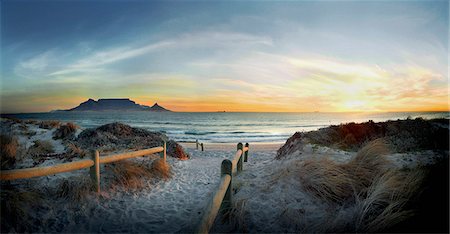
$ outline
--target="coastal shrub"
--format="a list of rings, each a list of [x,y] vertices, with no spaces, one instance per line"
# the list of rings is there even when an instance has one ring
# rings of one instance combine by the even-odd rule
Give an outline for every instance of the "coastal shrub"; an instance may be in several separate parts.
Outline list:
[[[421,118],[403,120],[389,121],[377,123],[370,121],[363,123],[349,123],[331,126],[314,131],[303,133],[302,138],[307,140],[307,142],[352,151],[357,151],[368,142],[380,138],[384,138],[392,147],[396,152],[408,152],[422,150],[447,150],[449,146],[449,119],[438,119],[426,120]],[[281,158],[287,154],[294,152],[294,149],[288,151],[284,150],[277,153],[277,158]],[[294,135],[286,142],[290,142],[292,138],[296,139],[299,137]]]
[[[46,140],[36,140],[32,146],[28,149],[28,154],[32,155],[33,156],[45,155],[46,154],[54,153],[54,148],[51,142]]]
[[[1,117],[9,120],[15,123],[20,124],[24,122],[23,120],[13,117],[9,116],[3,116]]]
[[[64,125],[60,125],[58,129],[53,133],[53,139],[70,139],[74,137],[77,129],[79,128],[76,124],[69,122]]]
[[[26,120],[24,121],[27,125],[28,124],[38,125],[39,123],[39,121],[35,120]]]
[[[183,160],[187,159],[190,157],[179,144],[173,140],[169,140],[167,136],[159,132],[151,132],[144,129],[136,128],[117,122],[104,125],[94,129],[86,129],[79,134],[76,140],[78,145],[85,149],[95,149],[103,151],[111,151],[128,149],[131,150],[136,150],[162,146],[163,142],[167,141],[167,155],[173,157]]]
[[[19,144],[17,138],[13,136],[7,135],[0,135],[0,153],[1,169],[7,169],[11,167],[15,164],[16,160],[17,153],[19,146]]]
[[[56,120],[44,120],[39,123],[39,128],[48,129],[53,129],[59,127],[61,124],[61,122]]]

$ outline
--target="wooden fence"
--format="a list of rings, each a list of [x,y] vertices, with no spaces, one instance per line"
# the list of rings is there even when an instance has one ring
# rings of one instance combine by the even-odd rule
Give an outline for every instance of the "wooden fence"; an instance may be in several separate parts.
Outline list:
[[[0,180],[10,180],[23,179],[50,175],[67,172],[78,170],[86,168],[90,168],[90,176],[95,186],[95,191],[100,192],[100,164],[110,163],[126,159],[138,157],[158,153],[160,153],[161,157],[166,163],[166,143],[165,141],[162,147],[157,147],[136,151],[108,155],[100,157],[98,150],[93,150],[91,153],[91,159],[87,159],[66,163],[51,166],[19,169],[0,171]]]
[[[249,145],[247,142],[244,147],[242,143],[238,143],[236,152],[234,157],[232,161],[226,159],[222,161],[221,166],[221,178],[218,189],[215,192],[210,202],[209,202],[201,219],[195,230],[196,233],[208,233],[220,209],[224,213],[228,211],[232,208],[232,180],[233,176],[240,173],[243,169],[243,162],[247,162],[248,158]]]
[[[200,145],[201,147],[201,151],[204,151],[204,144],[203,143],[199,143],[198,138],[195,142],[196,144],[196,148],[198,151],[199,147]]]

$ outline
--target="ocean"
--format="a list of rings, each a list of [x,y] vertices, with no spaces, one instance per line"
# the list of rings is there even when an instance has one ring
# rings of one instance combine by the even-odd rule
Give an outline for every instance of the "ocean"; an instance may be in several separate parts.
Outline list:
[[[364,122],[371,120],[378,122],[382,121],[421,117],[426,119],[437,118],[450,118],[450,112],[412,112],[368,113],[324,113],[320,112],[314,113],[233,113],[229,112],[199,113],[175,112],[53,112],[49,113],[36,113],[7,115],[20,119],[59,120],[65,122],[73,122],[84,128],[91,128],[113,122],[121,122],[132,126],[146,129],[152,131],[158,131],[166,134],[172,139],[179,141],[193,141],[197,139],[201,142],[227,143],[246,142],[284,142],[297,131],[309,131],[332,125],[351,122]]]

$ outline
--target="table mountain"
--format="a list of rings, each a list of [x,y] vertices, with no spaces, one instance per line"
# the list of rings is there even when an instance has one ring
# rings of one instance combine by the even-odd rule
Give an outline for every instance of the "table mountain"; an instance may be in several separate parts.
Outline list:
[[[140,105],[133,101],[128,98],[121,99],[100,99],[97,101],[90,99],[82,103],[78,107],[73,108],[66,111],[144,111],[165,112],[170,111],[156,103],[151,107],[144,105]]]

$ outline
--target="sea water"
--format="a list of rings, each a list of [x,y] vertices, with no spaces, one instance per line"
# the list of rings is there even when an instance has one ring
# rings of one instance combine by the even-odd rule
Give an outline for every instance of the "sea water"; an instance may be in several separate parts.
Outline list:
[[[171,112],[52,112],[48,113],[14,114],[9,116],[21,119],[58,120],[65,122],[73,122],[84,128],[92,128],[112,122],[121,122],[132,126],[165,133],[172,139],[179,141],[193,141],[225,143],[230,142],[283,142],[297,131],[309,131],[332,125],[351,122],[364,122],[370,120],[377,122],[391,120],[422,117],[427,119],[436,118],[450,118],[450,112],[418,112],[362,113],[324,113],[320,112],[314,113],[237,113],[225,112],[203,113]]]

